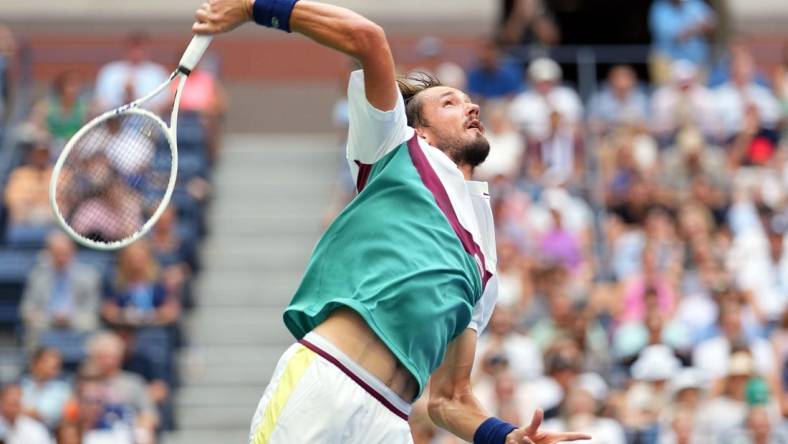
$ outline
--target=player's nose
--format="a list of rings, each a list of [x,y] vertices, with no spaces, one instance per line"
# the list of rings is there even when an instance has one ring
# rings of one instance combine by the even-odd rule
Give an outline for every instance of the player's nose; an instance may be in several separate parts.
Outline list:
[[[466,114],[471,117],[476,118],[478,118],[480,114],[480,107],[478,104],[472,103],[468,103],[466,107]]]

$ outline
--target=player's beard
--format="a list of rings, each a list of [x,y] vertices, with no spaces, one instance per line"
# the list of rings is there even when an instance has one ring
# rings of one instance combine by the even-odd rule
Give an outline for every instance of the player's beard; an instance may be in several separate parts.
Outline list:
[[[490,150],[490,146],[488,141],[484,135],[479,134],[471,140],[465,139],[446,139],[439,148],[445,152],[457,165],[467,165],[474,168],[483,162],[487,157]]]

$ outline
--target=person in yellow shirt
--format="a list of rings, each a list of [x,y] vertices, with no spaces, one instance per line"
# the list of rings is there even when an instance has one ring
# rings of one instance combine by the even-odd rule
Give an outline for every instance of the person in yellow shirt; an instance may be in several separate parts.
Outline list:
[[[7,210],[8,221],[6,236],[10,243],[17,243],[34,242],[38,239],[43,241],[53,221],[53,217],[48,198],[48,188],[52,171],[49,146],[46,141],[40,140],[34,142],[29,146],[27,154],[27,162],[13,170],[10,175],[4,193],[4,204]]]

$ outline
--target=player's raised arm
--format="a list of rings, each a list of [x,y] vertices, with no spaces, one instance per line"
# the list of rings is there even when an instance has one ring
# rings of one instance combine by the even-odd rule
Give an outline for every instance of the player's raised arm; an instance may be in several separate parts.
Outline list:
[[[192,28],[194,32],[200,34],[214,34],[228,31],[246,22],[252,20],[264,26],[300,33],[321,44],[341,52],[358,60],[364,69],[364,81],[367,100],[375,108],[386,111],[395,107],[399,92],[396,85],[395,69],[391,51],[382,28],[373,22],[354,12],[341,7],[305,0],[209,0],[200,7],[195,15],[196,21]]]

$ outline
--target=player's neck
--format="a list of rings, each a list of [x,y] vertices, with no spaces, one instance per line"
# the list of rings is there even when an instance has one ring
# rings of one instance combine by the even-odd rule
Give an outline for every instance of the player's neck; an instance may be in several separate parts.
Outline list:
[[[458,167],[462,173],[465,179],[466,180],[470,180],[472,179],[473,169],[474,169],[471,165],[467,164],[458,164]]]

